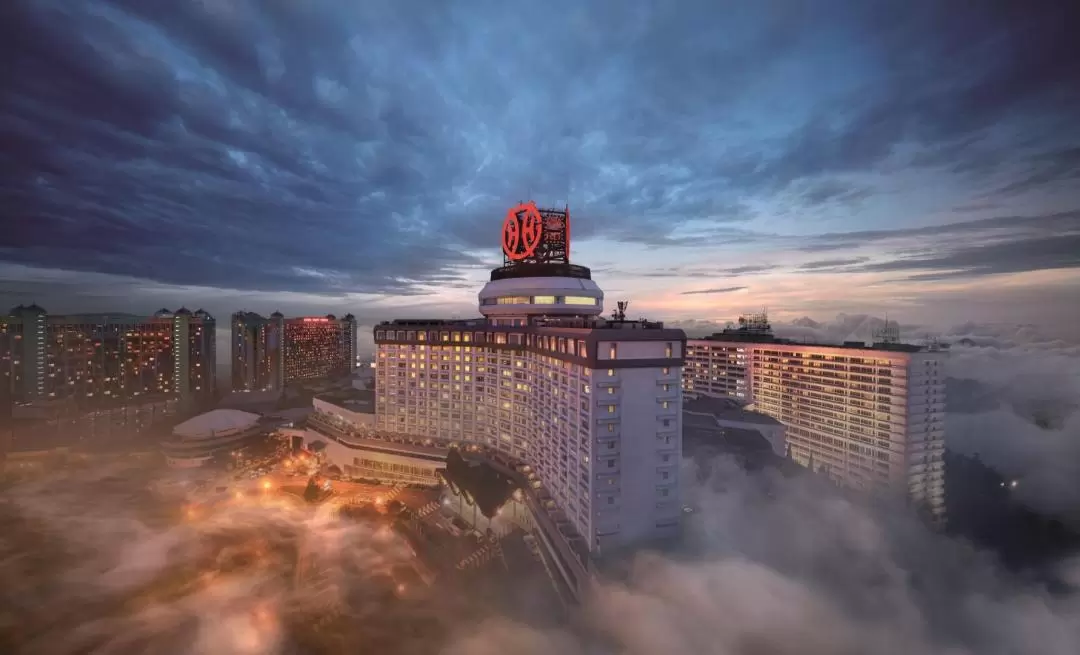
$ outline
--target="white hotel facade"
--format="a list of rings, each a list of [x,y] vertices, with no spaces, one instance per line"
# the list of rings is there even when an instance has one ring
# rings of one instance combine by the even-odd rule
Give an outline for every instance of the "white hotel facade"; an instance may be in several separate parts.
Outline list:
[[[513,263],[494,270],[479,296],[480,320],[400,320],[376,326],[376,430],[448,440],[462,447],[497,452],[529,465],[557,509],[592,552],[677,535],[681,512],[679,466],[681,455],[681,380],[686,334],[653,322],[604,320],[602,293],[587,268],[566,263]]]
[[[944,362],[947,352],[897,343],[826,345],[797,343],[775,338],[769,333],[735,329],[703,339],[689,339],[682,386],[688,395],[720,396],[739,400],[784,423],[791,457],[802,465],[823,471],[842,484],[867,489],[887,487],[906,492],[912,502],[927,509],[934,518],[944,518],[945,382]]]

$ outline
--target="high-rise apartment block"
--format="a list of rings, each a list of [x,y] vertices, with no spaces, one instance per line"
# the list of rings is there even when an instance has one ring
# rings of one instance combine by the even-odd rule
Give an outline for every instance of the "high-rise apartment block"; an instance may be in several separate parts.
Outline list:
[[[275,312],[268,318],[249,312],[237,312],[232,317],[232,378],[234,391],[278,391],[290,382],[323,378],[330,376],[347,374],[356,367],[356,319],[351,313],[340,320],[334,316],[285,318],[280,312]]]
[[[376,326],[376,428],[382,432],[449,440],[463,447],[502,453],[527,464],[561,516],[568,537],[574,532],[589,552],[676,534],[680,520],[681,395],[680,380],[686,334],[653,322],[602,319],[603,293],[587,268],[568,263],[569,212],[539,209],[529,202],[510,211],[503,227],[504,265],[492,271],[490,280],[479,293],[479,310],[483,317],[471,320],[398,320]]]
[[[740,326],[703,339],[689,339],[682,386],[687,394],[725,397],[743,401],[784,424],[790,456],[799,463],[823,471],[841,483],[858,488],[888,487],[905,491],[910,499],[938,518],[944,515],[944,450],[945,374],[943,362],[948,353],[935,348],[902,344],[887,333],[871,346],[858,342],[831,345],[800,343],[774,337],[763,315],[743,319]]]
[[[174,312],[163,309],[150,316],[123,314],[96,314],[50,315],[38,305],[19,306],[0,318],[0,375],[15,402],[74,399],[81,405],[93,405],[99,401],[126,400],[149,395],[173,395],[189,401],[212,398],[216,387],[215,362],[215,319],[203,310],[192,312],[183,308]]]

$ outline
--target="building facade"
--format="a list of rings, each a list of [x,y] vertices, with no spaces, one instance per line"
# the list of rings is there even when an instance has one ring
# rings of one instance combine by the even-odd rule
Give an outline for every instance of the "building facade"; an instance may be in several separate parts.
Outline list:
[[[284,316],[277,311],[266,318],[252,312],[235,312],[231,320],[231,374],[233,391],[280,391],[284,386]]]
[[[791,458],[805,466],[825,472],[839,482],[858,488],[888,487],[905,491],[911,500],[938,518],[944,517],[945,380],[944,359],[948,353],[936,349],[893,343],[829,345],[794,343],[757,330],[732,329],[705,339],[689,339],[683,385],[686,394],[731,398],[748,403],[757,411],[773,417],[786,426],[786,439]]]
[[[151,316],[107,314],[51,315],[36,305],[15,307],[7,316],[0,316],[0,376],[16,403],[73,399],[83,406],[93,406],[98,400],[110,403],[152,395],[176,396],[189,402],[212,398],[216,389],[215,319],[203,310],[192,312],[183,308],[174,312],[162,309]]]
[[[336,316],[287,318],[277,311],[267,318],[251,312],[236,312],[232,318],[232,382],[234,391],[281,391],[288,383],[348,374],[356,367],[356,319],[350,314],[339,320]]]
[[[503,454],[527,464],[554,505],[593,552],[677,534],[681,511],[679,468],[681,448],[681,372],[686,334],[653,322],[602,319],[603,294],[587,268],[568,264],[565,235],[555,235],[564,256],[539,262],[532,257],[510,257],[517,243],[504,223],[504,252],[511,261],[494,271],[479,295],[479,320],[398,320],[376,326],[376,429],[381,432],[431,438]],[[545,222],[542,239],[551,239],[551,222]]]

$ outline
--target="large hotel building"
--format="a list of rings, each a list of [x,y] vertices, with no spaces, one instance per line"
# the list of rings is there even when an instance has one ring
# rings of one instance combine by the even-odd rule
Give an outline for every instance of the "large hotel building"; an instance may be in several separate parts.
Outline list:
[[[568,262],[569,212],[538,209],[531,202],[511,210],[503,227],[504,266],[495,269],[479,294],[480,318],[471,320],[398,320],[376,326],[374,335],[377,346],[375,425],[380,432],[438,439],[469,450],[487,451],[525,464],[564,528],[590,552],[676,535],[681,512],[679,469],[681,450],[681,373],[686,334],[653,322],[603,318],[603,293],[586,268]]]
[[[132,400],[148,396],[174,396],[184,400],[212,399],[216,386],[215,363],[215,319],[205,311],[192,312],[183,308],[174,312],[163,309],[150,316],[110,314],[49,315],[43,308],[33,305],[12,308],[7,316],[0,316],[0,378],[15,403],[72,399],[82,406],[92,406],[100,401]]]
[[[350,313],[340,320],[333,315],[311,317],[287,318],[277,311],[268,318],[249,312],[238,312],[232,315],[232,391],[281,391],[287,383],[346,374],[354,369],[356,361],[356,320]]]
[[[889,487],[906,492],[911,500],[939,518],[944,516],[944,473],[945,351],[898,343],[895,331],[884,330],[874,345],[855,342],[833,345],[799,343],[774,337],[764,315],[740,319],[740,325],[706,338],[688,340],[682,387],[687,395],[727,397],[741,402],[784,423],[790,456],[801,464],[824,472],[843,484],[859,488]]]

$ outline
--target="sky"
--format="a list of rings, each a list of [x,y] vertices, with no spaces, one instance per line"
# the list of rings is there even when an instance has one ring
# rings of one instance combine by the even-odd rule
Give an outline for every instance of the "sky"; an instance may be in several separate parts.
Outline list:
[[[764,307],[778,320],[828,320],[839,313],[865,313],[925,326],[1017,321],[1074,330],[1080,316],[1080,43],[1074,36],[1080,10],[1071,2],[843,0],[595,0],[505,1],[351,0],[8,0],[0,9],[0,55],[6,63],[0,103],[0,302],[40,304],[52,313],[204,308],[221,317],[239,309],[295,315],[352,312],[365,325],[396,317],[474,316],[477,291],[500,260],[499,232],[505,209],[523,200],[570,208],[573,220],[572,262],[589,266],[609,301],[630,299],[630,313],[684,325],[712,326]]]

